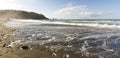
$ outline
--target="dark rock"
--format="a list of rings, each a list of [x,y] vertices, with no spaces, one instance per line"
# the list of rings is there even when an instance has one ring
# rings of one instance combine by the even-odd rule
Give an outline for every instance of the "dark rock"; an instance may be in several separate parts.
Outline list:
[[[6,47],[6,43],[5,45],[4,43],[2,47]]]
[[[20,49],[24,50],[28,50],[32,48],[29,46],[21,46]]]

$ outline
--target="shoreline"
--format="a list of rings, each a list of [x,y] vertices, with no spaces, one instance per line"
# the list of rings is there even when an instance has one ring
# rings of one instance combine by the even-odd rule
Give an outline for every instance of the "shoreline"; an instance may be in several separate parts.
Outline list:
[[[49,48],[46,48],[43,44],[42,46],[38,46],[34,47],[36,46],[32,47],[32,49],[31,50],[27,49],[29,50],[22,50],[20,49],[20,45],[16,44],[14,44],[14,47],[8,47],[8,46],[11,42],[10,38],[11,39],[14,37],[9,36],[7,37],[8,34],[12,34],[12,32],[16,31],[13,29],[11,29],[3,25],[3,23],[0,24],[1,28],[0,30],[3,32],[0,32],[1,33],[6,32],[4,33],[5,35],[0,36],[2,41],[0,43],[1,47],[0,48],[0,57],[3,58],[9,58],[7,57],[12,58],[42,58],[40,57],[45,58],[62,58],[64,54],[69,54],[70,56],[70,58],[79,58],[79,55],[78,55],[71,51],[67,51],[61,50],[63,49],[58,50],[58,52],[54,52]],[[52,55],[54,53],[56,54],[56,56]],[[4,38],[6,39],[3,39]]]
[[[52,45],[52,46],[47,45],[35,46],[28,47],[33,49],[23,49],[19,48],[22,46],[18,44],[14,44],[14,47],[9,47],[7,46],[11,43],[10,38],[15,38],[10,36],[9,37],[5,37],[7,38],[3,40],[3,43],[1,40],[0,44],[2,45],[0,48],[0,57],[3,58],[9,58],[7,57],[12,58],[42,58],[40,57],[45,58],[65,58],[62,56],[67,55],[71,56],[68,58],[80,58],[78,57],[85,58],[98,58],[98,57],[94,55],[90,56],[86,56],[81,53],[80,54],[78,53],[74,53],[76,52],[72,51],[70,47],[64,46],[60,46],[61,48],[60,47],[59,49],[59,45],[55,46]],[[16,30],[7,27],[3,25],[2,24],[0,25],[5,27],[0,27],[2,28],[1,31],[6,31],[5,35],[6,34],[13,34],[11,33],[15,31]],[[10,33],[8,33],[9,30]]]

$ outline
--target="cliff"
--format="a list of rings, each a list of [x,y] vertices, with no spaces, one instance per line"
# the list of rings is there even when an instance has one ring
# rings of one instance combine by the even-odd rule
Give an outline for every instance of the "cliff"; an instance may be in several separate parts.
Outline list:
[[[34,12],[30,12],[18,10],[0,10],[0,19],[9,19],[7,18],[12,19],[38,19],[40,20],[45,19],[49,19],[42,14],[39,14]]]

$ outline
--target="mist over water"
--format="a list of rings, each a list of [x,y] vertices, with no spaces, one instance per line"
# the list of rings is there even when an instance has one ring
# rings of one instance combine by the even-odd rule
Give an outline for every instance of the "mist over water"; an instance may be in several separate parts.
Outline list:
[[[58,45],[56,44],[64,45],[71,45],[75,48],[76,48],[75,52],[80,51],[85,54],[88,55],[88,54],[93,55],[98,55],[99,57],[106,58],[120,58],[120,40],[120,20],[94,20],[87,20],[83,19],[85,20],[16,20],[8,21],[5,25],[9,27],[11,27],[17,29],[14,33],[17,36],[12,40],[13,42],[24,41],[24,44],[29,45],[40,45],[49,44]],[[55,44],[53,44],[54,42]],[[59,43],[60,42],[62,43]]]

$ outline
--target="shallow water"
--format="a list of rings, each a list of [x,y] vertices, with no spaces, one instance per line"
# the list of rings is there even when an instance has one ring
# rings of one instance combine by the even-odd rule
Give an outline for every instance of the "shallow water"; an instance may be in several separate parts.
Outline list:
[[[102,58],[120,58],[120,40],[120,32],[119,28],[113,27],[108,27],[112,25],[102,27],[100,27],[104,25],[97,25],[85,24],[81,23],[79,20],[79,25],[77,23],[78,23],[78,20],[77,22],[76,24],[72,22],[72,24],[69,20],[70,23],[64,23],[60,21],[45,21],[29,20],[15,20],[11,21],[8,21],[5,25],[9,27],[11,27],[17,29],[14,33],[17,36],[11,41],[15,42],[19,40],[24,42],[24,44],[31,45],[41,45],[45,44],[58,45],[71,45],[77,49],[73,51],[80,51],[85,54],[88,55],[97,55]],[[92,20],[88,21],[87,22],[92,22],[92,24],[96,24],[96,22],[96,21],[90,21]],[[97,22],[101,22],[106,23],[105,21],[98,21]],[[106,21],[110,23],[112,21]],[[82,20],[84,21],[81,22],[86,22],[87,21]],[[118,23],[113,23],[115,24],[119,23],[117,22]],[[80,25],[80,24],[84,24],[83,25]]]

